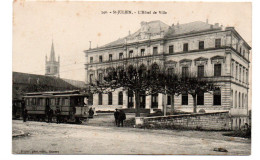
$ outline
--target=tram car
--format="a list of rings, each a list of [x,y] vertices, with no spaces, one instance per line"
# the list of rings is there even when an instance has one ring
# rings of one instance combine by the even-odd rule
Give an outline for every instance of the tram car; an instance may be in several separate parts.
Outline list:
[[[55,121],[57,114],[56,112],[59,108],[60,112],[60,118],[61,122],[69,122],[82,123],[82,121],[86,120],[88,116],[88,107],[85,102],[87,101],[88,96],[86,93],[82,93],[77,90],[73,91],[58,91],[44,92],[40,92],[26,93],[23,97],[25,103],[25,107],[27,110],[28,116],[28,120],[32,120],[45,121],[48,117],[48,113],[49,109],[53,109],[53,120]]]

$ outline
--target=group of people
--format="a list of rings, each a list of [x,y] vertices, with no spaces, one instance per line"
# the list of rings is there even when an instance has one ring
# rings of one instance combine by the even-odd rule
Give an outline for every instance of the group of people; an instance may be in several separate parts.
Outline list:
[[[48,119],[47,123],[52,123],[52,118],[54,114],[53,110],[50,108],[47,110],[47,115]],[[56,122],[57,124],[61,123],[61,111],[58,107],[55,111],[56,117]]]
[[[116,109],[116,111],[114,113],[115,122],[116,126],[120,127],[121,125],[123,128],[123,123],[126,118],[126,115],[123,110],[120,110]]]

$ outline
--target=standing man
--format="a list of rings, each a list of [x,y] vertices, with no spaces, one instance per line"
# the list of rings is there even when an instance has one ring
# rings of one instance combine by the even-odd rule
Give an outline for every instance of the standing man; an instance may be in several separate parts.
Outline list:
[[[126,118],[126,116],[123,110],[120,110],[118,120],[118,126],[119,128],[121,123],[122,125],[123,128],[123,122]]]
[[[28,111],[25,107],[23,113],[23,122],[26,122],[28,115]]]
[[[117,108],[114,113],[115,123],[117,127],[118,125],[118,123],[119,113]]]
[[[48,123],[51,122],[52,124],[53,111],[51,108],[49,108],[48,113]]]
[[[90,107],[89,112],[89,118],[93,118],[94,112],[92,108],[93,107]]]
[[[61,118],[60,115],[61,117],[61,112],[59,108],[57,108],[56,111],[56,117],[57,121],[56,121],[58,125],[61,121],[60,118]]]

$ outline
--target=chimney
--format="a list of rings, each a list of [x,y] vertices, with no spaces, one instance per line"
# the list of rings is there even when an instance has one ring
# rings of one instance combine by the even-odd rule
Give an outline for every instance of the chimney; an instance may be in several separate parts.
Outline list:
[[[208,19],[206,19],[206,23],[208,24]]]
[[[177,24],[177,28],[179,28],[179,21]]]
[[[219,27],[219,23],[215,23],[215,26],[218,27]]]
[[[129,31],[129,37],[131,34],[130,29]]]
[[[91,41],[89,41],[90,45],[89,43],[89,49],[91,49]]]

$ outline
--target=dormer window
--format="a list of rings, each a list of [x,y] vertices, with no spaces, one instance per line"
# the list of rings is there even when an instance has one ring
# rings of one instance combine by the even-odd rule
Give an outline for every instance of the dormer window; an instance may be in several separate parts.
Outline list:
[[[141,49],[141,56],[144,56],[145,52],[145,49]]]
[[[99,56],[99,62],[102,62],[102,56]]]
[[[112,61],[112,54],[109,54],[109,61]]]
[[[93,57],[90,57],[90,63],[93,63]]]
[[[174,52],[174,47],[175,46],[171,45],[169,47],[169,54],[175,53]]]
[[[119,59],[122,60],[123,58],[123,53],[119,53]]]
[[[153,55],[159,54],[158,53],[158,47],[153,47]]]
[[[199,44],[199,48],[200,50],[204,49],[204,41],[200,41]]]
[[[215,39],[215,48],[220,48],[221,46],[221,39]]]
[[[133,56],[133,50],[130,50],[129,53],[129,58],[132,58]]]
[[[188,52],[188,43],[184,43],[183,46],[183,50],[184,52]]]

